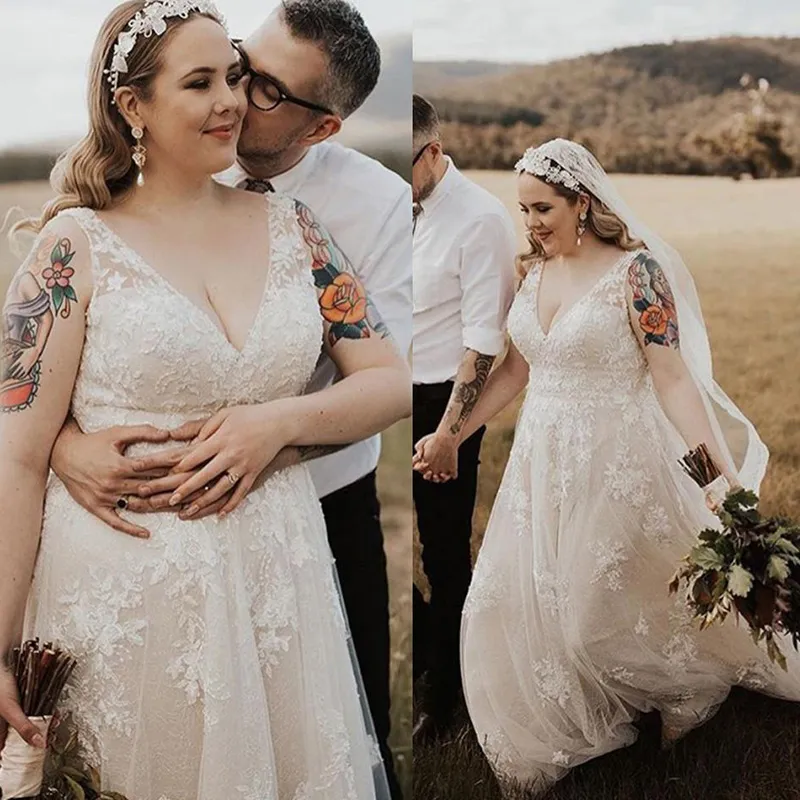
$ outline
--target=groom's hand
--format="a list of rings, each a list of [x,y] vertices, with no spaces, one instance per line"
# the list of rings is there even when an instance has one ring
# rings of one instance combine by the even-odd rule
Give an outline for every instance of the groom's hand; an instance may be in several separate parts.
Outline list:
[[[438,431],[421,438],[415,447],[416,451],[412,460],[412,466],[415,471],[420,472],[425,480],[441,483],[458,477],[458,443],[456,437]]]
[[[122,519],[115,511],[119,498],[126,498],[132,511],[151,509],[135,507],[138,488],[149,479],[163,477],[168,470],[160,469],[138,472],[133,467],[135,459],[127,457],[125,451],[129,445],[142,442],[163,443],[169,441],[169,434],[149,425],[131,426],[118,426],[85,435],[71,418],[62,429],[53,447],[50,466],[63,482],[73,499],[88,511],[113,528],[129,535],[145,538],[150,535],[146,529]]]

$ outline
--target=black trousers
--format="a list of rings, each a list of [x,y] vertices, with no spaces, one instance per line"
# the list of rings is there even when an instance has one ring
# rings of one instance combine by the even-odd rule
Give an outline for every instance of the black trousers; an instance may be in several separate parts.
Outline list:
[[[388,743],[390,728],[390,661],[389,592],[375,470],[364,477],[328,495],[321,500],[330,547],[334,556],[345,607],[368,704],[371,712],[386,770],[392,797],[398,800],[401,796]]]
[[[422,566],[431,587],[430,602],[426,605],[419,591],[414,592],[413,644],[414,648],[414,672],[417,676],[427,671],[427,686],[423,703],[425,710],[444,721],[452,713],[461,693],[461,678],[459,648],[461,615],[471,576],[470,542],[472,531],[472,519],[476,497],[480,447],[485,430],[483,426],[461,445],[458,456],[458,479],[438,484],[426,480],[416,471],[413,476],[413,496],[422,547]],[[436,429],[445,411],[454,383],[449,381],[438,384],[419,384],[414,386],[413,401],[413,437],[415,442]]]

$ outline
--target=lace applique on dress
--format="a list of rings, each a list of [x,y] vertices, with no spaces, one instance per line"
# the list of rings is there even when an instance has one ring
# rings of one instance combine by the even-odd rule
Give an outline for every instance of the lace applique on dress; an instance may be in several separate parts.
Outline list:
[[[105,788],[136,798],[170,798],[265,800],[307,796],[315,800],[360,800],[375,797],[372,770],[374,750],[364,726],[321,509],[308,470],[302,464],[273,474],[230,515],[186,522],[169,513],[136,517],[153,535],[144,541],[117,533],[79,507],[54,475],[48,485],[41,545],[26,623],[32,634],[57,641],[75,653],[80,667],[63,705],[75,722],[87,760],[101,768]],[[323,330],[310,259],[296,218],[295,201],[283,195],[265,196],[272,244],[261,303],[242,350],[234,348],[208,314],[182,295],[88,208],[62,212],[76,219],[89,240],[94,287],[87,313],[86,339],[72,400],[72,414],[86,432],[132,423],[172,428],[230,406],[268,402],[302,394],[320,355]],[[161,446],[146,444],[129,448],[128,455],[148,453]]]
[[[631,326],[626,296],[627,265],[635,252],[622,257],[586,294],[558,317],[546,335],[539,324],[536,299],[543,266],[534,266],[518,291],[507,319],[511,339],[529,366],[529,379],[506,468],[480,550],[462,622],[462,672],[468,709],[476,733],[502,784],[507,779],[544,789],[564,773],[565,768],[635,740],[632,716],[655,707],[674,718],[683,731],[702,722],[716,709],[731,683],[738,682],[800,696],[800,662],[794,677],[786,680],[760,657],[746,632],[728,623],[699,632],[682,599],[669,596],[667,584],[702,528],[710,523],[702,494],[677,464],[687,449],[661,407],[642,349]]]

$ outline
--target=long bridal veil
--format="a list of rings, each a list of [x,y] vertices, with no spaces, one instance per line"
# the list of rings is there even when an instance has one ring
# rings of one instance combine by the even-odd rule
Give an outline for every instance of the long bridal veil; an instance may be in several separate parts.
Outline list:
[[[528,151],[547,158],[564,168],[589,192],[602,202],[624,222],[633,236],[643,241],[663,270],[675,296],[681,339],[680,351],[699,390],[721,450],[735,468],[742,485],[757,492],[765,474],[769,453],[752,423],[714,380],[709,340],[694,281],[690,272],[679,253],[639,219],[622,197],[615,185],[594,156],[584,147],[572,141],[556,138]]]

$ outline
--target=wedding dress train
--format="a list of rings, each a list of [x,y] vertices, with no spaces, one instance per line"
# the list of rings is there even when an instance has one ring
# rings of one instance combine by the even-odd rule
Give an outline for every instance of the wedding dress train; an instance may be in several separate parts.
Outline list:
[[[377,752],[362,715],[322,512],[305,465],[275,473],[231,515],[186,522],[169,513],[136,517],[153,535],[144,541],[115,532],[75,503],[59,480],[52,475],[46,494],[44,525],[26,621],[26,633],[64,645],[77,656],[79,666],[63,704],[76,726],[87,761],[101,770],[104,788],[124,793],[130,800],[363,800],[375,797],[372,768]],[[266,195],[272,250],[261,306],[242,351],[236,349],[201,309],[177,291],[87,208],[65,211],[79,223],[90,243],[95,290],[87,312],[86,341],[70,410],[84,431],[146,423],[168,429],[232,405],[265,402],[302,393],[321,351],[322,327],[310,264],[290,197]]]
[[[700,633],[680,597],[669,597],[667,583],[703,526],[719,524],[705,505],[703,493],[677,464],[687,447],[661,409],[642,350],[630,325],[625,294],[626,268],[636,253],[628,253],[558,319],[546,335],[538,321],[536,297],[542,266],[530,270],[511,308],[508,325],[513,342],[530,365],[530,379],[505,473],[492,511],[465,606],[462,627],[462,672],[468,710],[481,745],[499,777],[544,790],[574,765],[635,741],[637,712],[659,709],[671,728],[684,732],[710,718],[735,683],[791,699],[800,699],[800,659],[790,652],[788,674],[773,666],[734,619]]]

